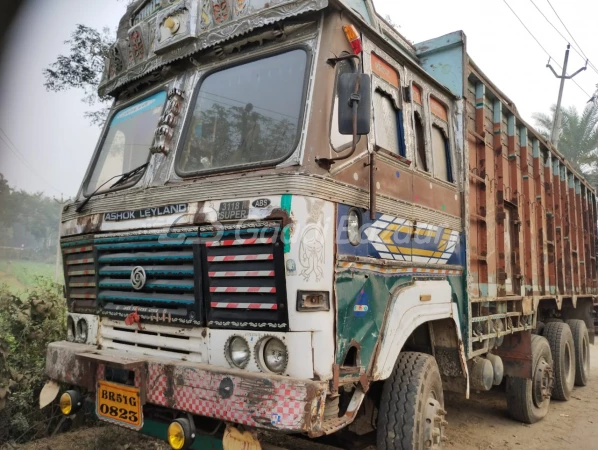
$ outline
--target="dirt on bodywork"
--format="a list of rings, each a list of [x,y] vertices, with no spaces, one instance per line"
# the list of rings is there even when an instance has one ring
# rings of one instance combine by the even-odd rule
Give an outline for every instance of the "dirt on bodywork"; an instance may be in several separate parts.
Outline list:
[[[576,387],[569,402],[552,401],[550,411],[545,419],[532,426],[519,423],[508,418],[505,395],[500,391],[481,394],[472,393],[470,401],[458,394],[446,393],[449,427],[446,449],[451,450],[592,450],[598,448],[598,346],[590,346],[591,350],[592,370],[589,385],[585,387]],[[73,450],[73,443],[77,443],[76,448],[92,450],[96,449],[135,450],[165,450],[170,447],[164,442],[142,436],[137,433],[112,426],[103,425],[95,428],[79,430],[36,441],[24,445],[5,447],[26,450]],[[267,437],[268,444],[294,450],[331,450],[335,448],[304,440],[278,434],[272,434]],[[375,450],[374,445],[367,450]]]

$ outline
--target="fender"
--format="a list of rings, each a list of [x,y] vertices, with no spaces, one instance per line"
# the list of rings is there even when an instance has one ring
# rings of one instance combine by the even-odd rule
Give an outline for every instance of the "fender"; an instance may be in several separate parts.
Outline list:
[[[459,345],[459,356],[462,370],[467,379],[467,394],[469,390],[469,383],[465,352],[462,339],[459,316],[457,306],[452,300],[452,290],[447,280],[439,280],[421,281],[417,280],[411,285],[400,288],[394,292],[388,308],[379,341],[379,347],[372,375],[374,380],[384,380],[390,376],[395,366],[398,356],[406,341],[417,327],[428,322],[449,318],[454,321]]]

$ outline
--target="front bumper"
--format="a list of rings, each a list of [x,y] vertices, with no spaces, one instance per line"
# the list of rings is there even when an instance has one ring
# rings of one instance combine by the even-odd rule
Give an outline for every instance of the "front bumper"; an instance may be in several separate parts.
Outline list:
[[[328,383],[260,373],[254,373],[197,363],[136,355],[108,350],[99,350],[88,345],[62,341],[48,344],[45,374],[52,380],[78,386],[95,393],[98,380],[103,380],[106,366],[135,371],[135,385],[139,388],[142,404],[147,403],[251,427],[288,432],[299,432],[320,436]]]

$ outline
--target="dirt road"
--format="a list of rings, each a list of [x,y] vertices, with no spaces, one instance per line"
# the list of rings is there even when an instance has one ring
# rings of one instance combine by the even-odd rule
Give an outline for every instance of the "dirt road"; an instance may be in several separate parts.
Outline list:
[[[447,448],[451,450],[488,450],[492,449],[511,450],[598,450],[598,346],[591,346],[592,373],[589,386],[575,389],[571,400],[567,402],[552,401],[550,412],[544,420],[532,426],[515,422],[508,417],[504,393],[480,394],[473,394],[471,400],[466,400],[457,395],[447,394],[447,404],[449,427]],[[80,430],[16,447],[25,450],[73,450],[73,442],[78,442],[76,448],[85,449],[143,450],[161,450],[170,448],[164,443],[155,441],[149,438],[143,438],[132,432],[111,426],[105,426],[98,428]],[[276,437],[274,444],[294,450],[330,450],[333,448],[294,438]]]

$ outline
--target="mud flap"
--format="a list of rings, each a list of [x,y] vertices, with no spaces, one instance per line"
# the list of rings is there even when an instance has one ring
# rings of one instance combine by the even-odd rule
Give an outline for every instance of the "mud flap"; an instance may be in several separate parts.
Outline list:
[[[227,425],[223,438],[223,450],[263,450],[258,440],[255,433],[248,431],[241,432],[236,428],[230,425]]]
[[[39,400],[39,406],[41,410],[46,406],[50,404],[57,396],[60,390],[59,384],[52,380],[46,382],[40,393]]]

